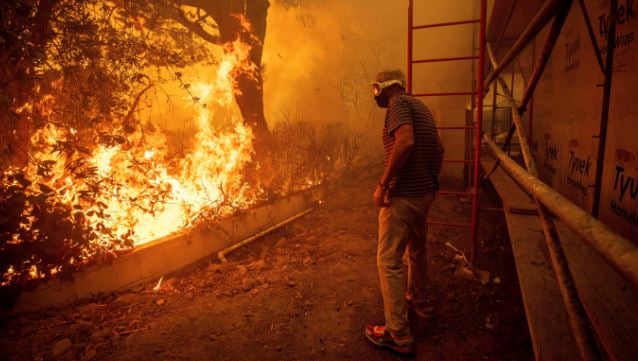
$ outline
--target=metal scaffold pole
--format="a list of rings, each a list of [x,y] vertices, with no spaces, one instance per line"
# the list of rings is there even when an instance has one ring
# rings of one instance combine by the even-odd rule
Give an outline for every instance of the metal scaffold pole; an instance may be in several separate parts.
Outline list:
[[[609,24],[607,32],[607,46],[605,66],[605,76],[602,105],[600,127],[598,134],[596,137],[599,141],[597,155],[592,214],[597,219],[599,214],[600,203],[604,165],[607,132],[610,106],[611,88],[613,73],[613,66],[616,32],[617,12],[618,4],[617,0],[610,0],[610,7]]]
[[[408,94],[412,94],[412,75],[413,53],[413,0],[409,0],[408,13],[408,18],[407,41],[407,63],[406,90]]]
[[[485,37],[487,0],[481,0],[480,9],[479,42],[479,49],[477,89],[476,107],[475,138],[474,168],[472,196],[472,209],[471,232],[472,241],[471,252],[471,260],[473,264],[475,263],[478,238],[479,185],[480,177],[480,166],[482,129],[483,115],[484,85],[485,53]]]
[[[550,259],[563,301],[573,334],[579,348],[580,355],[583,360],[599,360],[600,356],[597,349],[595,338],[589,326],[586,313],[578,296],[575,285],[554,224],[546,207],[534,196],[538,212],[549,253]],[[513,98],[507,83],[499,76],[495,77],[499,82],[507,100],[510,104],[512,115],[516,128],[521,150],[527,170],[534,177],[538,176],[535,162],[530,149],[522,122],[519,106]],[[498,69],[498,64],[489,44],[488,51],[493,67]]]

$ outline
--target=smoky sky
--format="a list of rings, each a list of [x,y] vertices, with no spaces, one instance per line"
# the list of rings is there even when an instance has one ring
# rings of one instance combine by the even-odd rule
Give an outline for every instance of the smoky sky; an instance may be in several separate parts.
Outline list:
[[[344,123],[354,130],[378,134],[384,112],[376,107],[369,87],[377,72],[391,67],[406,71],[407,53],[407,0],[272,0],[269,8],[263,57],[264,97],[265,116],[271,128],[283,121],[305,121],[315,123]],[[414,57],[436,57],[468,55],[472,50],[472,28],[415,33]],[[465,90],[471,86],[471,63],[461,64],[450,64],[426,67],[415,67],[415,90]],[[451,0],[433,5],[427,1],[415,1],[415,23],[426,23],[448,21],[470,18],[478,11],[473,0]],[[190,127],[193,112],[184,95],[172,85],[166,85],[166,92],[175,95],[171,101],[159,101],[154,111],[156,122],[176,132]],[[436,118],[459,117],[456,113],[445,110],[454,108],[463,111],[467,99],[424,99],[431,107]],[[204,81],[213,77],[216,70],[214,65],[198,65],[184,71],[185,76]],[[220,125],[238,120],[238,112],[216,112],[212,121]]]
[[[359,0],[342,1],[337,0],[307,1],[296,7],[288,7],[273,1],[269,12],[267,33],[264,53],[265,75],[265,105],[267,118],[272,125],[283,120],[302,120],[316,122],[344,122],[356,129],[367,129],[373,126],[380,113],[376,110],[370,90],[370,84],[377,72],[386,68],[405,68],[406,18],[407,1]]]

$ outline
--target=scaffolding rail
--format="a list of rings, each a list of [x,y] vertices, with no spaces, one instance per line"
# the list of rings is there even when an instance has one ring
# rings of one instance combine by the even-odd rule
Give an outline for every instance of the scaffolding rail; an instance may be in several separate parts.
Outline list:
[[[598,360],[603,358],[598,348],[597,340],[591,328],[592,322],[577,290],[550,213],[556,216],[577,234],[615,270],[633,285],[638,287],[638,246],[619,235],[597,220],[609,109],[613,66],[614,46],[608,47],[605,64],[598,52],[599,47],[592,35],[591,23],[583,0],[578,1],[594,46],[598,62],[605,76],[600,130],[597,138],[599,139],[594,200],[592,215],[586,212],[537,178],[536,167],[529,148],[528,135],[525,134],[521,118],[532,98],[536,87],[553,49],[573,0],[548,0],[506,54],[499,62],[496,58],[496,51],[487,43],[488,53],[491,61],[492,71],[486,78],[484,86],[488,88],[494,81],[494,88],[499,82],[510,107],[514,119],[502,150],[488,136],[483,136],[483,141],[497,160],[495,167],[501,166],[510,177],[535,200],[549,252],[549,256],[573,335],[577,343],[581,360]],[[519,103],[514,99],[505,82],[500,75],[520,54],[553,18],[553,21],[542,51],[534,63],[532,72],[526,83],[525,92]],[[514,132],[518,133],[519,142],[524,160],[525,169],[503,151],[511,140]],[[614,40],[618,5],[616,0],[611,0],[609,4],[610,21],[607,36],[607,44],[613,44]],[[513,6],[508,13],[505,26],[509,23]]]
[[[534,159],[529,146],[532,132],[530,116],[529,133],[523,127],[522,115],[526,112],[532,113],[534,93],[548,62],[574,0],[547,0],[501,59],[495,58],[517,2],[512,0],[494,50],[485,40],[486,0],[481,0],[480,18],[413,26],[413,0],[409,0],[408,14],[408,47],[407,92],[417,97],[470,95],[474,96],[471,109],[475,117],[472,125],[439,127],[440,130],[460,130],[475,135],[474,159],[446,159],[446,163],[474,164],[472,189],[468,192],[445,190],[438,193],[446,195],[469,195],[472,200],[472,221],[468,224],[434,220],[427,223],[448,226],[467,227],[471,229],[472,244],[471,261],[475,261],[478,221],[478,209],[479,165],[481,148],[484,143],[496,159],[495,169],[500,166],[535,202],[549,253],[549,258],[574,338],[577,344],[580,358],[584,360],[599,360],[605,358],[600,348],[605,349],[604,340],[591,329],[594,323],[578,292],[553,219],[558,217],[610,265],[613,270],[622,276],[634,286],[638,286],[638,246],[619,235],[596,219],[598,215],[613,70],[614,46],[608,46],[604,62],[593,32],[593,28],[584,1],[578,1],[596,57],[597,62],[605,78],[599,134],[594,138],[599,139],[594,188],[594,200],[591,215],[539,180]],[[415,30],[462,25],[479,23],[479,55],[418,59],[413,58],[413,34]],[[413,65],[467,60],[479,62],[475,89],[467,91],[447,92],[413,93]],[[512,117],[512,122],[506,138],[501,148],[482,132],[483,101],[486,89],[493,91],[493,108],[498,95],[504,97],[508,102]],[[524,79],[525,89],[520,101],[516,101],[506,82],[500,76],[514,61],[518,62],[519,72],[524,73],[518,57],[533,41],[544,28],[552,23],[540,53],[534,56],[531,73]],[[609,0],[609,20],[606,42],[614,45],[618,10],[618,0]],[[524,168],[503,151],[508,148],[516,132],[524,162]],[[486,67],[483,61],[487,58],[491,59]],[[503,93],[498,93],[499,84]]]

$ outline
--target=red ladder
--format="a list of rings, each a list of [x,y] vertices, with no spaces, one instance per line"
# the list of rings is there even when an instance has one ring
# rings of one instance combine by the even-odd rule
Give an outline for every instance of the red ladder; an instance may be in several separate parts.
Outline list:
[[[475,117],[474,125],[468,126],[454,126],[436,127],[441,130],[462,130],[466,132],[475,131],[474,159],[444,159],[443,163],[473,164],[473,170],[472,187],[466,192],[446,190],[439,191],[437,195],[465,195],[470,197],[472,206],[471,222],[468,224],[443,221],[428,221],[428,224],[470,228],[471,234],[471,263],[475,261],[478,230],[478,200],[481,142],[483,113],[484,81],[485,39],[486,15],[486,0],[480,0],[480,19],[475,19],[420,25],[415,26],[413,22],[414,14],[414,0],[409,0],[408,17],[408,46],[407,83],[406,90],[410,95],[417,97],[452,96],[472,96],[471,109]],[[424,59],[413,59],[413,34],[415,30],[429,29],[450,26],[455,26],[479,23],[479,55]],[[413,77],[412,72],[414,64],[423,64],[439,62],[460,61],[468,60],[473,61],[478,58],[477,78],[474,83],[476,88],[471,91],[420,93],[412,94]]]

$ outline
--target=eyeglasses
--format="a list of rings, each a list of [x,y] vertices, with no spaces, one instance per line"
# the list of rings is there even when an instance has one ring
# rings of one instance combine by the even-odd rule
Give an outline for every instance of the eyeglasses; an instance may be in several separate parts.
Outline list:
[[[391,85],[395,84],[399,84],[403,86],[403,81],[398,80],[394,79],[396,80],[391,80],[380,82],[376,82],[372,83],[372,91],[374,95],[374,96],[378,96],[382,91],[385,88]]]

